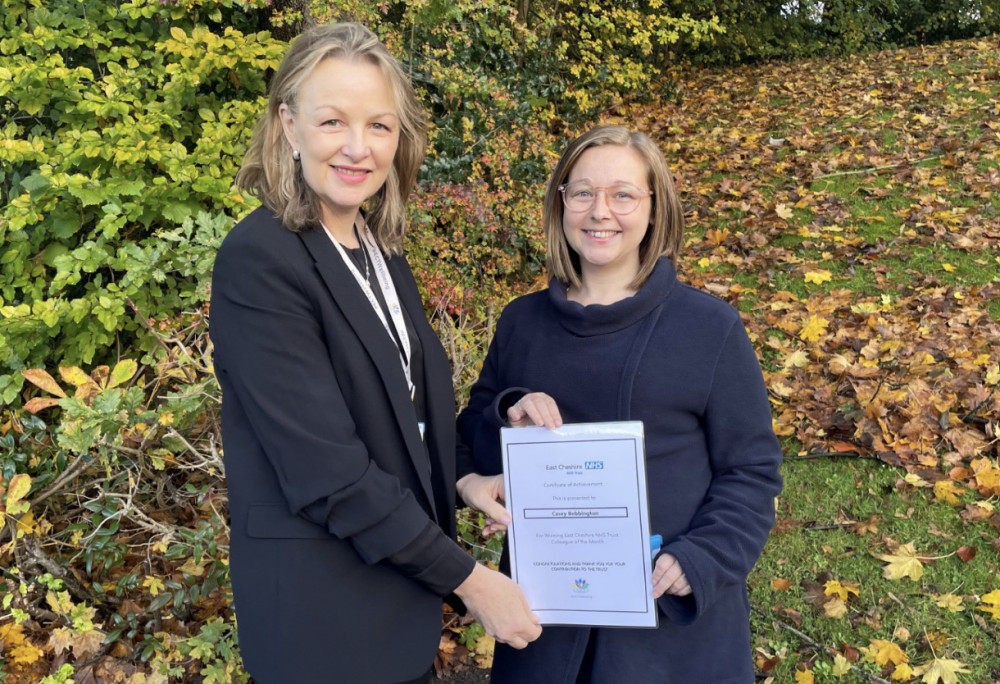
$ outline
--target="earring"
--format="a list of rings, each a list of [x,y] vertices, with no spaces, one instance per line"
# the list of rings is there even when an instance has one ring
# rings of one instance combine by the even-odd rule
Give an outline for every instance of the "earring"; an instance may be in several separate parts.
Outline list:
[[[292,153],[292,157],[294,161],[300,161],[301,157],[300,152],[298,149],[293,149]]]

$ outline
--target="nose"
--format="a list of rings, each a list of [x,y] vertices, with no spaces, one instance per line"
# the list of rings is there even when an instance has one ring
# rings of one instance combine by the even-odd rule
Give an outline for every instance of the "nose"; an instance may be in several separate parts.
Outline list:
[[[352,127],[345,143],[342,148],[342,151],[345,155],[353,160],[359,160],[367,157],[370,153],[370,147],[368,143],[365,129]]]
[[[595,188],[595,193],[591,210],[591,214],[596,218],[600,218],[609,217],[611,213],[609,201],[609,191],[605,188]]]

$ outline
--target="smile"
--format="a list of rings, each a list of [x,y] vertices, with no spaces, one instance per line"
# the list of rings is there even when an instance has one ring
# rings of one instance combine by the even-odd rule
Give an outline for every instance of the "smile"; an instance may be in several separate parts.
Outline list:
[[[331,168],[336,175],[342,182],[351,183],[359,183],[365,180],[370,172],[368,169],[339,166],[331,166]]]
[[[358,169],[346,167],[338,166],[331,167],[337,172],[341,174],[353,176],[360,176],[368,173],[367,169]]]
[[[609,230],[597,231],[586,230],[583,232],[592,237],[599,238],[609,238],[616,235],[620,232],[618,231]]]

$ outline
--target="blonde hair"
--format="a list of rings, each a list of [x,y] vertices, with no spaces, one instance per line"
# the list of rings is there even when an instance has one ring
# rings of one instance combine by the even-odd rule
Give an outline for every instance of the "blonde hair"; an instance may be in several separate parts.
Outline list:
[[[552,275],[568,286],[581,286],[579,257],[569,246],[563,230],[564,207],[559,186],[565,183],[580,156],[588,149],[605,145],[616,145],[635,150],[646,163],[649,188],[653,190],[650,225],[640,245],[640,268],[630,287],[637,290],[644,284],[661,256],[675,257],[681,249],[684,226],[683,212],[670,170],[660,149],[645,133],[631,131],[623,126],[599,126],[578,137],[569,144],[556,166],[548,182],[543,207],[543,224],[547,237],[547,268]]]
[[[378,67],[390,85],[400,120],[400,137],[393,163],[385,183],[368,201],[366,219],[381,247],[389,253],[400,253],[406,229],[405,204],[414,186],[426,149],[426,123],[423,110],[417,100],[410,82],[399,63],[372,32],[358,23],[335,23],[311,28],[295,39],[270,82],[267,109],[256,125],[241,168],[235,179],[238,187],[259,197],[275,214],[286,228],[296,231],[318,224],[321,216],[319,198],[306,182],[284,136],[279,110],[283,103],[295,114],[300,86],[323,60],[331,58],[366,61]]]

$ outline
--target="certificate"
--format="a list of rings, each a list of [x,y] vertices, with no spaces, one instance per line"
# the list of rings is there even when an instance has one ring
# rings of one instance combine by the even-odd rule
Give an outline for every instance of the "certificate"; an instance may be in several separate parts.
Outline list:
[[[565,425],[552,431],[542,427],[502,428],[501,434],[506,504],[513,520],[507,531],[512,579],[521,586],[532,609],[544,624],[638,627],[657,627],[656,601],[652,599],[650,534],[642,422],[610,422]]]

